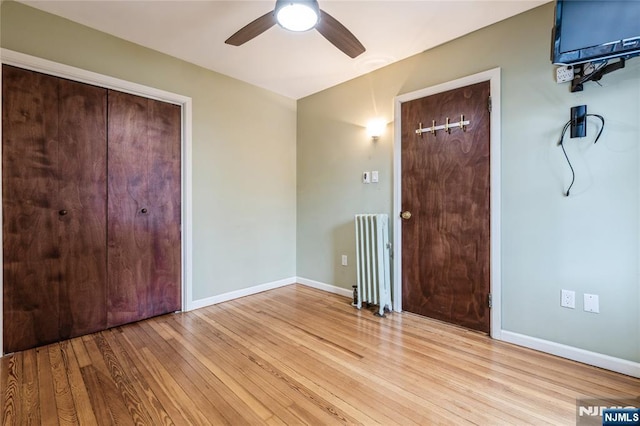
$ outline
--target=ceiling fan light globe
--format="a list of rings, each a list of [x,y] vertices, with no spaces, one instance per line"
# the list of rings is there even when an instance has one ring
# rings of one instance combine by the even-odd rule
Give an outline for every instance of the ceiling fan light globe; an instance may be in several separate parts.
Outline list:
[[[283,1],[278,4],[275,12],[277,21],[279,25],[288,30],[298,32],[307,31],[315,27],[319,20],[319,9],[316,2],[302,1],[298,2],[292,1]]]

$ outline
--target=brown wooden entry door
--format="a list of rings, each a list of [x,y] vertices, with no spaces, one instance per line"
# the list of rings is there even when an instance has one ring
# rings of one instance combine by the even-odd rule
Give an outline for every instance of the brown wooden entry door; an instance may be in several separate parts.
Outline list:
[[[109,91],[108,169],[109,189],[108,212],[108,289],[108,326],[114,326],[179,310],[181,306],[181,199],[180,158],[181,110],[179,106],[119,92]]]
[[[490,285],[490,122],[489,106],[490,86],[488,81],[403,103],[401,108],[402,144],[401,154],[402,170],[402,210],[411,214],[410,218],[402,219],[402,305],[404,310],[489,333],[490,329],[490,312],[488,304]],[[423,129],[444,124],[448,117],[451,123],[460,122],[461,115],[470,122],[465,131],[455,128],[420,135],[415,132],[421,122]]]

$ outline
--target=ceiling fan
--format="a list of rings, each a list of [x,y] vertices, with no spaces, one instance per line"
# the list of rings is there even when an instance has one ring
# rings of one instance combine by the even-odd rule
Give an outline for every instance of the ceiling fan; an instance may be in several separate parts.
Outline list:
[[[256,37],[277,24],[288,30],[300,32],[310,30],[314,28],[332,44],[351,58],[355,58],[366,50],[360,42],[349,30],[333,17],[319,8],[317,0],[277,0],[274,10],[263,15],[246,25],[226,40],[225,43],[230,45],[239,46]]]

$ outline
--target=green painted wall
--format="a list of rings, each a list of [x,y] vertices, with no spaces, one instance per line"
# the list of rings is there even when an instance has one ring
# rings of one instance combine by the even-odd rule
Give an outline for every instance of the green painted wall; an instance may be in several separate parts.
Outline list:
[[[193,104],[193,296],[197,300],[256,285],[295,276],[296,192],[296,102],[290,99],[106,34],[14,2],[7,1],[2,4],[0,46],[8,49],[191,97]],[[251,129],[261,128],[259,134]]]
[[[549,61],[550,32],[553,19],[553,4],[547,4],[387,67],[298,101],[297,244],[297,276],[350,288],[356,281],[353,215],[359,213],[392,213],[393,173],[393,101],[396,96],[497,67],[502,69],[502,124],[500,129],[502,140],[501,212],[502,246],[501,264],[503,329],[633,361],[640,361],[639,221],[640,193],[640,58],[629,60],[625,69],[604,77],[601,86],[588,82],[583,93],[570,93],[567,85],[555,84],[555,68]],[[566,142],[578,177],[570,199],[562,195],[570,180],[568,167],[556,141],[573,105],[587,104],[589,112],[604,115],[608,123],[601,139],[595,146],[591,142],[596,132],[595,121],[589,120],[589,137]],[[379,142],[369,140],[364,127],[368,119],[383,115],[391,124]],[[586,313],[582,308],[582,295],[586,293],[599,294],[601,314]],[[560,292],[563,287],[577,292],[576,310],[560,308]],[[365,185],[360,182],[362,171],[379,170],[381,183]],[[340,266],[340,255],[349,255],[349,267]]]

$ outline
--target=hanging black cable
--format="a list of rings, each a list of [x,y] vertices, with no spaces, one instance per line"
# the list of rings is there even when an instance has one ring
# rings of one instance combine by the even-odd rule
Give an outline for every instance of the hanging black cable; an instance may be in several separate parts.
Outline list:
[[[570,184],[564,196],[569,196],[570,190],[573,185],[575,181],[575,172],[573,168],[570,160],[566,151],[563,143],[564,137],[571,124],[571,120],[569,120],[564,126],[559,140],[557,145],[561,146],[564,155],[566,159],[572,174],[572,179]]]
[[[562,149],[564,155],[571,171],[572,177],[571,182],[569,186],[566,191],[565,196],[570,196],[570,191],[575,181],[575,171],[572,165],[563,143],[564,137],[567,131],[571,126],[573,120],[569,120],[564,126],[559,139],[558,144]],[[594,145],[598,141],[603,131],[605,124],[605,120],[603,116],[596,114],[587,114],[586,117],[590,117],[590,116],[598,118],[601,122],[601,127],[594,141]]]
[[[605,120],[603,116],[596,114],[588,114],[585,116],[590,117],[590,116],[598,118],[601,122],[601,127],[594,142],[594,145],[598,141],[603,131],[605,124]]]

